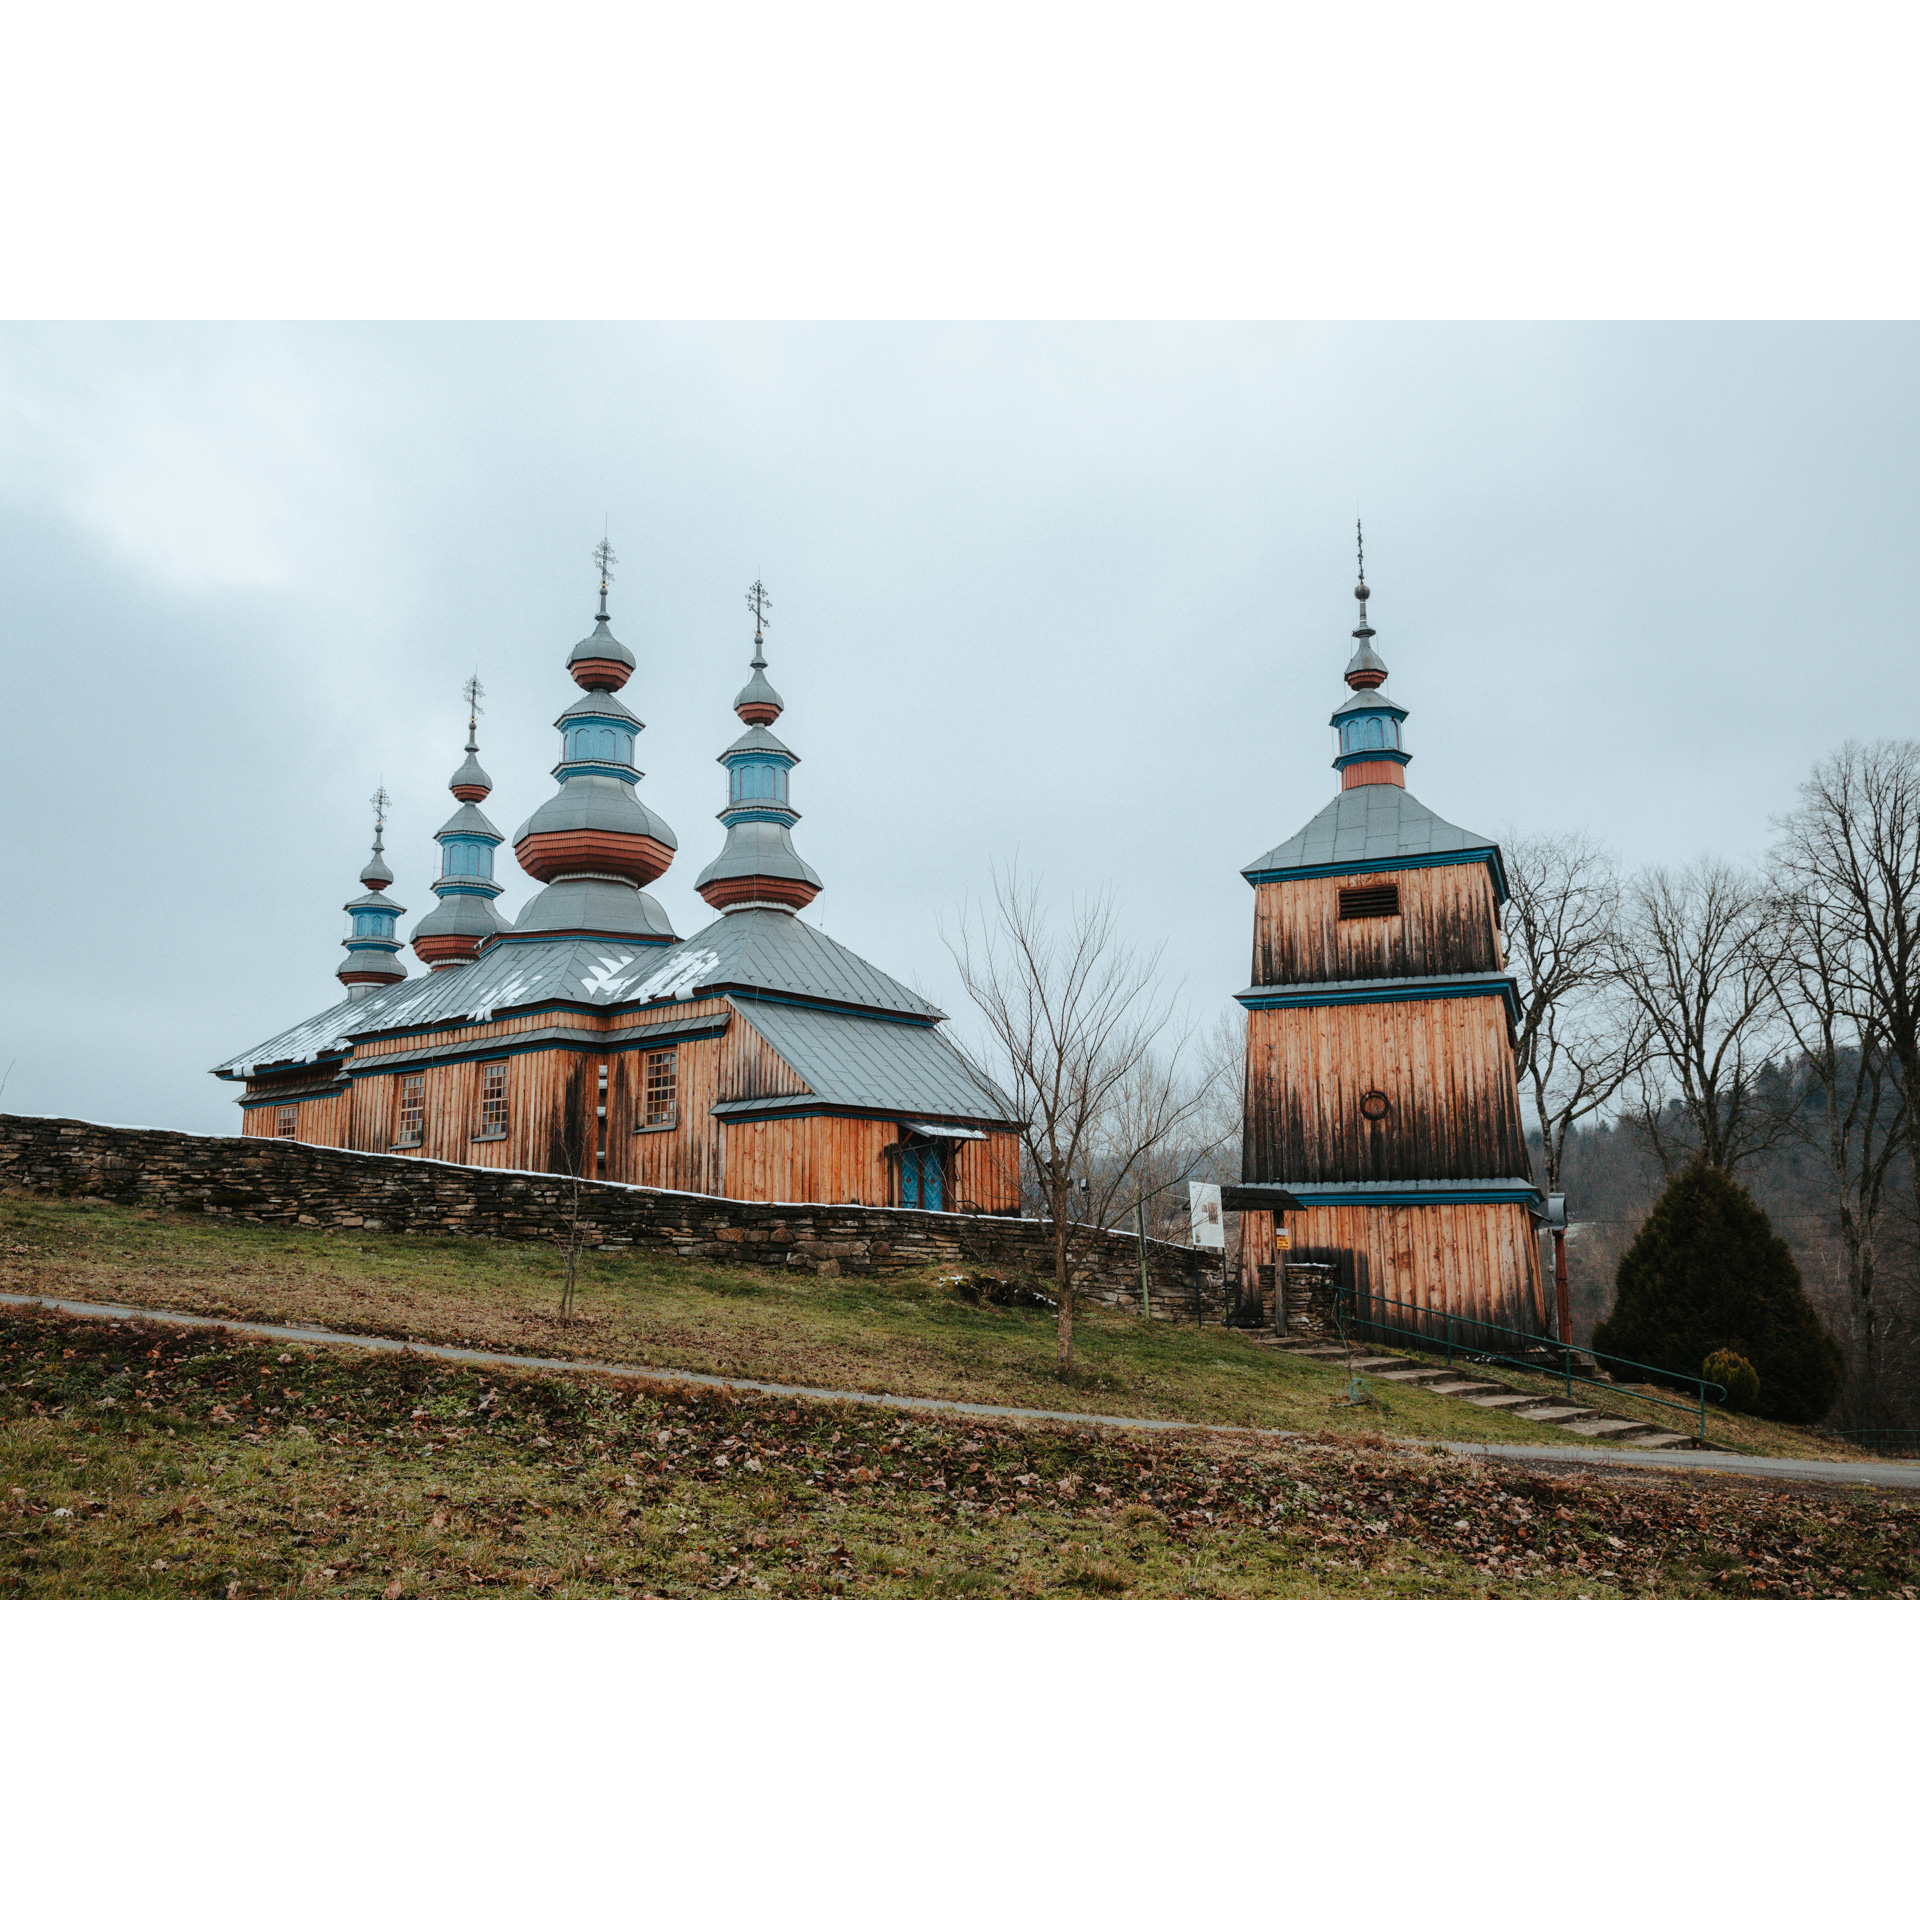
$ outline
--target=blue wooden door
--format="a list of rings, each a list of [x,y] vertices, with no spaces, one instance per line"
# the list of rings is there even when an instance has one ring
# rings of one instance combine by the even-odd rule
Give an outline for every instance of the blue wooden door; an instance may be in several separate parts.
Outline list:
[[[904,1149],[901,1159],[902,1207],[936,1211],[944,1210],[944,1184],[940,1150],[932,1146],[917,1146]]]

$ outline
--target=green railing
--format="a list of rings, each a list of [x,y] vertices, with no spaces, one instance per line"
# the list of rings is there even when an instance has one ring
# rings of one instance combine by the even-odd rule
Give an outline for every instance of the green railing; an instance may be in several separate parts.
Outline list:
[[[1717,1383],[1539,1335],[1526,1335],[1513,1328],[1359,1292],[1350,1286],[1334,1288],[1336,1323],[1344,1343],[1350,1327],[1388,1345],[1405,1345],[1486,1364],[1524,1369],[1563,1378],[1567,1400],[1573,1402],[1574,1355],[1631,1370],[1637,1376],[1655,1375],[1684,1384],[1698,1396],[1698,1438],[1706,1440],[1707,1395],[1711,1392],[1717,1405],[1726,1402],[1726,1389]],[[1595,1390],[1650,1402],[1672,1410],[1674,1400],[1609,1383]],[[1376,1319],[1359,1314],[1361,1305],[1388,1310],[1395,1318]],[[1552,1366],[1524,1356],[1542,1350],[1559,1358]]]

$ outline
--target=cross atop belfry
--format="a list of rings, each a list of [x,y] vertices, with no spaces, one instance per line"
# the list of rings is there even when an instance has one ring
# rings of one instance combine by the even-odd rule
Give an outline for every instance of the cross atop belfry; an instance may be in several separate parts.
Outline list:
[[[592,556],[600,574],[600,590],[603,614],[605,610],[605,601],[618,557],[605,536],[595,548]]]
[[[390,810],[390,796],[382,783],[370,799],[376,817],[376,840],[383,834],[385,821]]]
[[[482,709],[481,704],[485,690],[476,671],[463,686],[462,691],[468,702],[470,713],[470,749],[474,744],[478,714]]]
[[[745,596],[747,604],[755,616],[756,642],[760,639],[764,625],[768,624],[767,614],[772,602],[761,581],[757,578]]]

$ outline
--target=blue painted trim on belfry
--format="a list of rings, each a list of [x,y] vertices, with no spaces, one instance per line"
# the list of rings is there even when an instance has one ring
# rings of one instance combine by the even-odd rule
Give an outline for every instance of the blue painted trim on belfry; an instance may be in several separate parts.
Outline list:
[[[1348,766],[1367,762],[1386,761],[1397,763],[1403,767],[1410,763],[1411,754],[1404,750],[1370,747],[1337,755],[1330,764],[1336,769],[1343,769]]]
[[[1442,975],[1427,983],[1388,987],[1344,983],[1328,987],[1283,989],[1249,988],[1233,997],[1249,1010],[1272,1010],[1335,1005],[1377,1004],[1473,997],[1504,997],[1510,1018],[1517,1024],[1522,1014],[1517,984],[1510,979],[1450,981]]]
[[[1498,847],[1479,848],[1426,854],[1403,854],[1372,860],[1316,863],[1275,870],[1243,869],[1243,876],[1250,886],[1277,884],[1312,877],[1334,877],[1380,873],[1459,864],[1488,864],[1493,877],[1497,900],[1504,903],[1509,896]]]

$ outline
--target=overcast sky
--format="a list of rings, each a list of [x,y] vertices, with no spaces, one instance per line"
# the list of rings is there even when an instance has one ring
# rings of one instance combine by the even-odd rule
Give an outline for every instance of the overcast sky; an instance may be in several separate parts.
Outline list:
[[[620,555],[613,626],[640,661],[625,698],[644,720],[642,798],[677,831],[681,855],[655,891],[683,935],[711,919],[691,881],[721,843],[722,751],[751,648],[742,594],[758,572],[774,600],[768,654],[795,751],[796,844],[827,884],[809,919],[963,1018],[965,1005],[939,934],[1015,855],[1055,896],[1110,887],[1132,938],[1159,944],[1195,1015],[1210,1018],[1247,979],[1252,897],[1237,870],[1303,824],[1336,790],[1327,725],[1351,643],[1354,513],[1365,513],[1376,640],[1409,718],[1410,788],[1442,817],[1481,831],[1588,827],[1633,863],[1758,854],[1811,762],[1850,736],[1914,730],[1920,335],[1912,326],[1112,326],[15,326],[0,330],[0,611],[6,888],[0,1053],[9,1110],[228,1132],[239,1116],[208,1067],[336,1000],[342,915],[369,843],[368,793],[386,782],[395,895],[419,922],[464,735],[460,682],[481,673],[491,818],[507,836],[550,794],[568,650],[592,626],[592,549],[605,524]],[[510,916],[534,889],[502,850]]]

